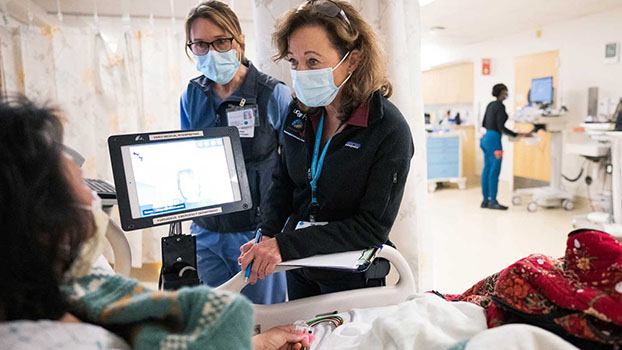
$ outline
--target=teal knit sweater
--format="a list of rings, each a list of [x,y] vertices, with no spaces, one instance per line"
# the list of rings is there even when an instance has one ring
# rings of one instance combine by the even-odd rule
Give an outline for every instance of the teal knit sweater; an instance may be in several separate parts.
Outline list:
[[[86,322],[103,326],[125,337],[135,349],[251,349],[251,341],[253,318],[252,306],[245,297],[238,294],[216,290],[202,286],[181,289],[174,292],[151,291],[141,286],[137,281],[119,276],[103,269],[94,268],[92,274],[60,287],[68,300],[70,312]]]

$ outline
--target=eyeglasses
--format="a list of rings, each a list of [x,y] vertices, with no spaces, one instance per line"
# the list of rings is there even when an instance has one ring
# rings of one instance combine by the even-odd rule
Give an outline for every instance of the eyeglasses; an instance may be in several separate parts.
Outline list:
[[[220,38],[211,42],[207,42],[200,40],[195,41],[187,43],[187,47],[191,50],[193,54],[199,56],[207,54],[209,50],[210,46],[218,52],[226,52],[232,49],[232,42],[234,38]]]
[[[314,10],[328,17],[336,17],[340,15],[348,25],[348,26],[352,32],[352,26],[348,18],[343,10],[337,4],[330,0],[308,0],[308,1],[300,5],[297,11],[301,10],[310,3]]]

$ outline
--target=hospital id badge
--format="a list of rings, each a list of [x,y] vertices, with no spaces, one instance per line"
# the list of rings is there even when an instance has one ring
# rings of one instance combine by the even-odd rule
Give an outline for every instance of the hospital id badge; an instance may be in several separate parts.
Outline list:
[[[229,108],[226,110],[228,122],[228,126],[233,126],[237,128],[239,132],[239,136],[242,138],[254,138],[254,130],[256,126],[259,126],[258,110],[257,105],[249,105],[247,106],[238,106]]]
[[[303,229],[308,227],[315,226],[323,226],[329,223],[327,222],[315,222],[303,221],[299,221],[296,226],[295,230]]]

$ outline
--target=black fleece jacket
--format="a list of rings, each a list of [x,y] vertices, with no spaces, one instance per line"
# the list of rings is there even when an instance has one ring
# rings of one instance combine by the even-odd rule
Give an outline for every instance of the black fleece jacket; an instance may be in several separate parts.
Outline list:
[[[299,110],[294,100],[291,105],[282,131],[284,143],[278,167],[274,171],[272,187],[265,205],[261,226],[265,235],[276,237],[283,261],[320,254],[325,254],[366,248],[387,243],[389,233],[398,212],[414,150],[412,136],[406,120],[395,106],[377,91],[368,101],[357,108],[342,131],[333,137],[329,147],[318,183],[317,194],[320,207],[316,221],[327,221],[327,225],[310,227],[295,231],[296,224],[300,221],[308,221],[311,192],[309,181],[309,172],[315,139],[314,120]]]
[[[482,125],[485,129],[490,130],[496,131],[502,134],[504,133],[511,136],[516,137],[518,134],[511,130],[505,127],[505,124],[508,119],[504,104],[500,100],[496,100],[489,103],[486,109]]]

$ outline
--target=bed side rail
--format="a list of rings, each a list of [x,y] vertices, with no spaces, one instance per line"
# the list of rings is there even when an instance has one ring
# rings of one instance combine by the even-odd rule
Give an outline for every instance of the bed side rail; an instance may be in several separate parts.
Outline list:
[[[268,305],[254,305],[255,310],[256,330],[262,331],[278,325],[292,323],[297,320],[308,320],[320,315],[339,313],[356,308],[367,308],[394,305],[405,301],[416,292],[414,277],[406,260],[397,250],[385,244],[377,256],[387,259],[394,266],[398,273],[399,279],[395,285],[391,286],[373,287],[333,293],[295,300],[280,304]],[[216,289],[238,292],[246,285],[243,271]],[[275,272],[283,271],[295,268],[291,267],[277,266]]]

